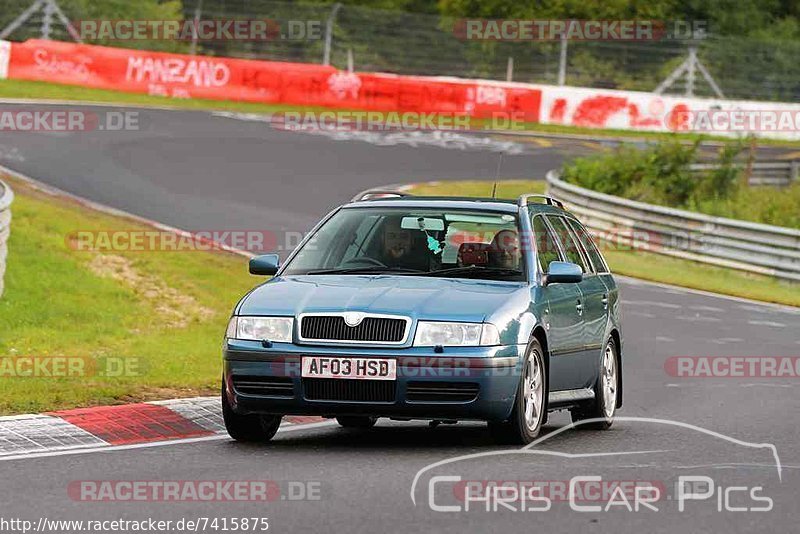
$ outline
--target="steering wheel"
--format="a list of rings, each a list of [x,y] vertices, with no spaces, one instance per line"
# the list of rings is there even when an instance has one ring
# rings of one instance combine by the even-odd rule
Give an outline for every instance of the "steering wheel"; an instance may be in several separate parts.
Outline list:
[[[365,256],[361,256],[363,257],[349,259],[342,264],[341,267],[345,267],[351,264],[368,264],[372,266],[381,267],[386,267],[388,266],[376,259]]]

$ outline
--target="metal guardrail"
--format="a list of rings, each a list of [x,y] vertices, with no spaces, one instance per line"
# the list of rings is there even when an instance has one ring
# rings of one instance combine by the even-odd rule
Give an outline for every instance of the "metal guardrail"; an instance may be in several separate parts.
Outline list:
[[[798,175],[800,172],[800,160],[778,160],[776,161],[760,161],[752,163],[750,169],[749,185],[754,186],[787,186],[798,180]],[[690,165],[690,171],[695,172],[705,172],[715,169],[718,165],[714,163],[698,163]],[[745,163],[740,166],[746,168]]]
[[[10,206],[13,200],[13,192],[4,182],[0,181],[0,296],[2,296],[4,288],[4,282],[5,264],[7,256],[7,241],[10,234],[11,211]]]
[[[639,202],[589,190],[560,180],[558,171],[550,171],[546,177],[548,194],[562,201],[567,209],[576,214],[595,236],[618,247],[633,248],[774,277],[786,280],[800,281],[800,230],[717,217]]]

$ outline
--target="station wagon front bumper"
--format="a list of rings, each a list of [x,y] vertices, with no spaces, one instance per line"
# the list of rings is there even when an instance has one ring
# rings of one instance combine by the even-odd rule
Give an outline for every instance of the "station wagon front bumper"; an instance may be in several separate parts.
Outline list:
[[[229,340],[224,349],[224,376],[227,398],[236,412],[243,414],[319,415],[323,416],[356,415],[402,418],[472,420],[504,420],[510,416],[519,381],[520,363],[526,349],[524,345],[489,347],[449,347],[439,354],[430,348],[379,349],[360,347],[301,346],[287,343],[265,348],[258,342]],[[301,360],[303,356],[328,356],[393,359],[397,360],[397,379],[392,381],[306,378],[301,377]]]

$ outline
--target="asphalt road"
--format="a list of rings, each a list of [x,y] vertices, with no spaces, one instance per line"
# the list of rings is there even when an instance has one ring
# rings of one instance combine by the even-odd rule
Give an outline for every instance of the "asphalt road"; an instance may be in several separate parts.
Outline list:
[[[526,454],[492,445],[482,425],[466,424],[428,428],[425,423],[381,421],[375,429],[361,432],[340,429],[334,425],[282,433],[268,446],[244,446],[226,439],[0,462],[2,518],[114,520],[268,517],[271,532],[571,532],[793,532],[800,523],[797,496],[800,490],[800,399],[798,378],[686,378],[669,375],[667,361],[672,356],[799,356],[800,310],[760,305],[622,279],[625,405],[610,432],[559,431],[568,421],[564,414],[554,414],[545,431],[552,436],[533,450],[559,454]],[[568,157],[593,150],[591,142],[554,140],[499,147],[507,140],[457,140],[458,147],[442,148],[443,140],[362,140],[278,131],[261,122],[194,112],[144,112],[139,132],[0,133],[0,160],[4,165],[70,192],[186,229],[237,228],[307,229],[328,209],[366,187],[402,181],[484,177],[495,173],[500,149],[520,152],[503,156],[501,177],[539,177]],[[269,502],[84,502],[67,492],[71,482],[86,480],[265,480],[277,481],[285,498]],[[663,489],[655,510],[642,506],[637,513],[619,505],[608,511],[578,512],[554,490],[576,476],[599,475],[606,481],[648,481]],[[459,499],[458,485],[433,475],[458,476],[470,481],[544,481],[553,492],[550,510],[530,510],[543,503],[513,499],[486,512],[484,502]],[[685,501],[682,512],[674,484],[680,476],[710,476],[715,490],[706,500]],[[292,500],[290,490],[302,483],[314,498]],[[770,511],[730,511],[730,507],[753,508],[762,506],[761,495],[772,500]],[[433,511],[430,504],[458,506],[461,512]],[[439,465],[414,477],[429,465],[466,455],[478,455]],[[773,444],[778,461],[770,448],[752,444]]]

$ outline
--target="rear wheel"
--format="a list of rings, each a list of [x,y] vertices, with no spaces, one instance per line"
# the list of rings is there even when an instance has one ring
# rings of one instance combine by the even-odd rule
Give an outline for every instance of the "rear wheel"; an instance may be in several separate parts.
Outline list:
[[[595,385],[595,398],[590,406],[575,409],[571,410],[572,421],[576,423],[589,419],[597,419],[591,422],[579,424],[576,428],[591,430],[604,430],[610,428],[613,423],[617,403],[618,377],[618,362],[616,345],[613,338],[609,338],[604,348],[599,376]]]
[[[335,418],[340,426],[347,428],[362,428],[364,429],[373,427],[376,423],[379,417],[369,416],[340,416]]]
[[[543,351],[538,341],[534,339],[528,347],[517,391],[514,407],[509,420],[500,423],[490,422],[489,427],[490,432],[496,441],[507,444],[527,444],[534,440],[538,435],[545,419],[547,387],[547,375],[544,363]]]
[[[282,416],[278,415],[260,415],[256,414],[242,415],[234,412],[229,403],[225,386],[223,382],[221,395],[222,399],[222,406],[223,418],[226,429],[230,437],[237,441],[244,442],[268,442],[274,437],[278,430],[281,422]]]

